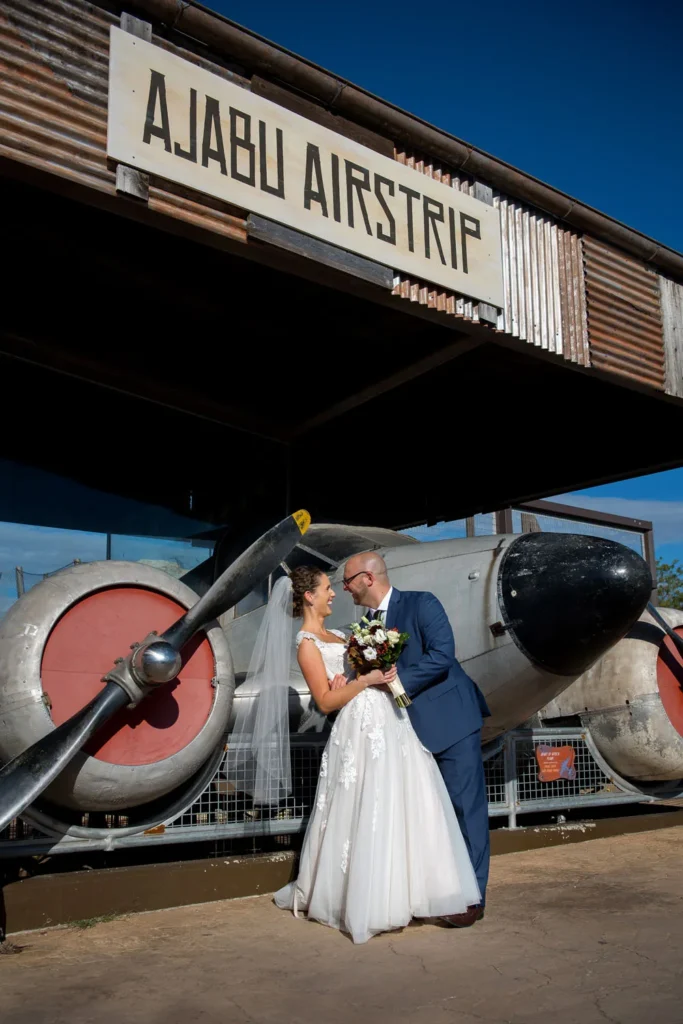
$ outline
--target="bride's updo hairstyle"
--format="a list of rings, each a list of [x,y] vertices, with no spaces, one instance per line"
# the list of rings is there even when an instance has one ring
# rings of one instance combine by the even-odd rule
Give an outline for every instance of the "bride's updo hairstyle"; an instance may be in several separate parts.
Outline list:
[[[305,593],[314,591],[319,584],[321,578],[324,573],[324,570],[309,565],[296,568],[291,574],[290,578],[292,586],[293,604],[293,616],[300,619],[303,615],[304,605],[304,597]]]

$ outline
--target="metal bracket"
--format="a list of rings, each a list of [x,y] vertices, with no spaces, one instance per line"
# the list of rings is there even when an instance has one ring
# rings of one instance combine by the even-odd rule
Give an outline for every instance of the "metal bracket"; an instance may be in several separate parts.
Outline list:
[[[514,620],[504,625],[502,622],[498,621],[490,625],[490,631],[494,637],[503,637],[509,631],[521,623],[521,620]]]

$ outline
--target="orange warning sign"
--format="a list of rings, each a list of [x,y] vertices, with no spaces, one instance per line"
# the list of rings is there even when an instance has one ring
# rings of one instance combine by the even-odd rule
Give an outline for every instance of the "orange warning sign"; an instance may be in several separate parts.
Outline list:
[[[550,782],[564,779],[570,781],[576,779],[575,758],[575,751],[574,747],[567,745],[555,747],[540,743],[535,750],[539,770],[538,777],[540,782]]]

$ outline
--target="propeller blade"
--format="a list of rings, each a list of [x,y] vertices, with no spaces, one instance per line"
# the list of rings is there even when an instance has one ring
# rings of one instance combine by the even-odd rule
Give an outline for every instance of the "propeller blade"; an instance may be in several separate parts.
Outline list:
[[[19,755],[0,770],[0,832],[38,797],[66,766],[90,737],[119,710],[130,703],[131,697],[122,686],[111,679],[92,701],[68,720]],[[170,644],[178,653],[194,634],[248,594],[258,582],[269,576],[287,556],[310,525],[311,519],[306,510],[299,510],[265,533],[231,564],[198,602],[159,639]]]
[[[166,631],[161,638],[179,651],[195,633],[248,595],[258,583],[270,575],[289,554],[309,526],[312,519],[305,510],[300,510],[282,521],[262,535],[228,567],[209,589],[186,614]]]
[[[110,681],[93,700],[69,719],[16,757],[0,770],[0,832],[38,798],[44,790],[68,764],[92,734],[118,711],[129,703],[130,698],[118,684]]]
[[[652,603],[648,603],[647,608],[648,612],[660,627],[670,638],[673,642],[679,653],[683,656],[683,637],[676,633],[659,613],[656,608]]]

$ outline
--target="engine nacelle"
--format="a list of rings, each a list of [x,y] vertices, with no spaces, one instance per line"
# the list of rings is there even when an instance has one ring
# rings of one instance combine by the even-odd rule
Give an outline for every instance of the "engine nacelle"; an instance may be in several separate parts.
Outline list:
[[[675,782],[683,779],[683,659],[671,639],[665,636],[646,611],[623,640],[609,651],[571,686],[559,695],[542,710],[543,719],[579,716],[604,760],[618,774],[637,783]],[[658,612],[676,632],[683,636],[683,611],[659,607]]]
[[[162,571],[141,563],[109,561],[79,565],[53,576],[30,589],[0,621],[0,761],[9,761],[87,704],[102,689],[102,677],[135,639],[166,628],[198,600],[195,592]],[[219,745],[228,724],[234,681],[231,656],[224,633],[217,624],[192,642],[177,681],[151,695],[136,708],[121,710],[81,751],[44,793],[48,801],[64,807],[93,811],[113,811],[144,805],[172,793],[199,771]]]

